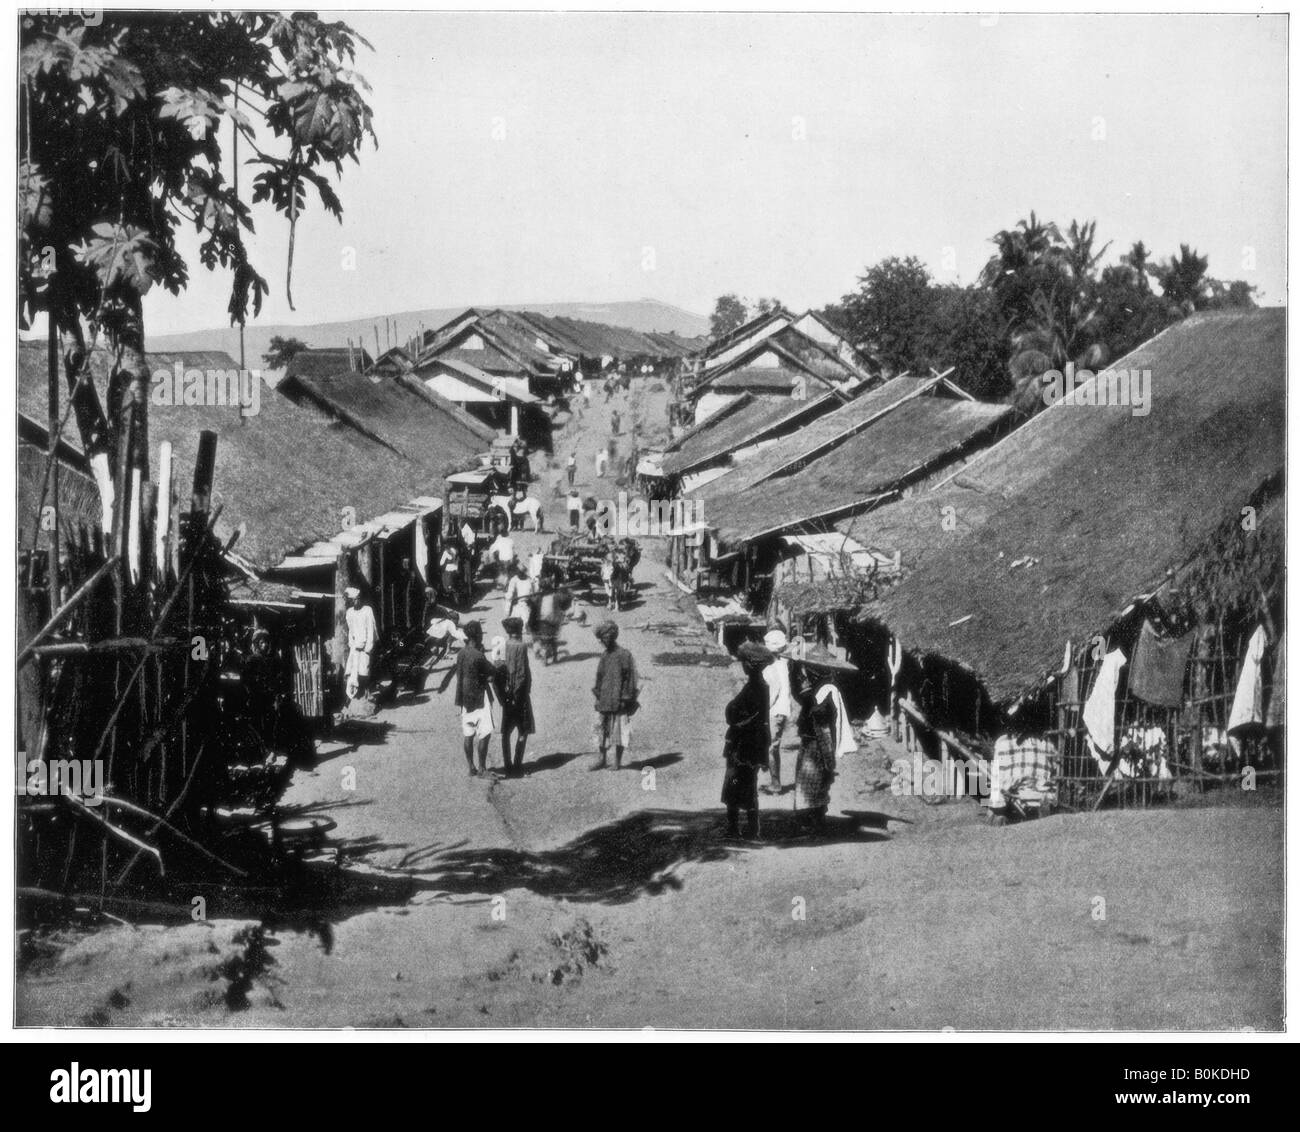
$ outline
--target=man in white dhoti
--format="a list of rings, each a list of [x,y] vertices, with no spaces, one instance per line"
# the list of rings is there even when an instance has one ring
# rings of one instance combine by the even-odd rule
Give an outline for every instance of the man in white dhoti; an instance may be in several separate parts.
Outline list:
[[[360,588],[350,586],[344,591],[350,604],[345,614],[348,636],[348,652],[345,670],[346,692],[349,700],[363,698],[368,690],[372,656],[377,643],[377,627],[372,608],[362,603]]]

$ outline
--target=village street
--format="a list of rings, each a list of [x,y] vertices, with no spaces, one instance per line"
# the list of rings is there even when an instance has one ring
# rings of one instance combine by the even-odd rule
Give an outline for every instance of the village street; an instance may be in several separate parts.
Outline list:
[[[272,966],[252,984],[245,1009],[231,1012],[210,987],[244,925],[212,906],[210,923],[166,928],[110,928],[81,939],[19,985],[19,1009],[26,1024],[384,1027],[426,1026],[910,1028],[1277,1028],[1281,1018],[1281,915],[1273,869],[1280,868],[1283,821],[1277,799],[1244,796],[1230,805],[1063,816],[1010,828],[990,828],[970,799],[933,807],[889,792],[889,764],[902,753],[892,742],[865,742],[841,763],[825,835],[797,837],[790,818],[791,795],[763,797],[763,843],[726,842],[720,803],[722,707],[740,684],[739,666],[712,641],[689,602],[662,574],[663,542],[645,539],[633,607],[612,615],[639,666],[643,704],[624,771],[593,771],[591,688],[600,647],[591,630],[606,615],[599,604],[578,603],[557,666],[533,665],[537,732],[530,740],[523,778],[485,780],[467,775],[452,688],[438,692],[448,664],[441,663],[422,694],[406,696],[322,746],[317,766],[298,772],[284,800],[286,811],[319,814],[335,822],[327,847],[348,870],[408,878],[414,895],[377,906],[330,909],[316,930],[274,925],[269,932]],[[611,498],[617,485],[592,479],[594,451],[607,437],[610,409],[639,413],[646,429],[662,421],[662,405],[602,395],[558,442],[541,484],[549,528],[564,520],[550,493],[570,449],[578,448],[582,493]],[[489,641],[500,632],[503,599],[493,591],[474,608]],[[551,534],[519,536],[520,554]],[[491,763],[501,765],[499,739],[492,738]]]

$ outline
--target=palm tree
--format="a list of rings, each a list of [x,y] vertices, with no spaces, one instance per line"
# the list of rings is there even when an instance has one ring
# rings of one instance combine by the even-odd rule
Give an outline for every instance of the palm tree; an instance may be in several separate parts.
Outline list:
[[[1165,298],[1186,313],[1203,308],[1208,300],[1208,257],[1200,256],[1186,244],[1181,244],[1179,255],[1156,267],[1154,271]]]

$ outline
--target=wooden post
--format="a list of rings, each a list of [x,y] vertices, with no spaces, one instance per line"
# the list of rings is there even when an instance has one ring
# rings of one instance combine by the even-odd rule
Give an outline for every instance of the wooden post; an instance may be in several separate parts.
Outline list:
[[[60,436],[58,335],[54,317],[51,313],[48,317],[47,381],[48,387],[48,462],[52,521],[49,533],[49,558],[48,573],[51,610],[58,606],[61,598],[60,582],[59,479],[58,444]],[[37,516],[38,530],[42,524],[43,516]]]
[[[217,434],[213,430],[200,430],[195,465],[192,494],[192,510],[204,515],[209,511],[215,470],[217,441]]]
[[[334,618],[332,646],[332,657],[336,675],[341,674],[346,660],[347,636],[346,614],[347,606],[347,599],[345,591],[349,583],[347,551],[341,551],[335,559]]]
[[[169,440],[160,443],[159,460],[159,473],[157,507],[154,536],[154,552],[156,575],[160,581],[166,580],[169,563],[169,556],[167,550],[172,517],[172,491],[173,449]]]

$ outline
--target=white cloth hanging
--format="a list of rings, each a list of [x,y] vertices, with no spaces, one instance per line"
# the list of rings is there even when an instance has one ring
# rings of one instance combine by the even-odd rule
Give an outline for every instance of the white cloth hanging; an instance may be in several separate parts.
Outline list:
[[[1115,699],[1120,671],[1128,660],[1121,649],[1115,649],[1105,656],[1099,669],[1092,690],[1084,707],[1083,721],[1094,750],[1094,756],[1105,755],[1108,760],[1114,749]]]
[[[1250,640],[1243,663],[1228,722],[1228,733],[1244,726],[1263,723],[1263,697],[1262,664],[1267,639],[1264,627],[1258,626]]]
[[[837,717],[836,728],[837,734],[836,755],[837,759],[851,753],[855,753],[858,749],[842,695],[836,685],[828,682],[818,689],[815,695],[815,702],[822,703],[829,697],[835,706]]]

